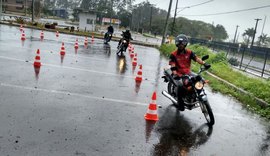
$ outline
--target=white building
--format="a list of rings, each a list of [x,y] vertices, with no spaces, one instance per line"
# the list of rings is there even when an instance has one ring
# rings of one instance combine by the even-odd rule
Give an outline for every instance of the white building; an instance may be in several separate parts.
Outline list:
[[[79,14],[79,29],[83,31],[95,31],[96,19],[97,16],[96,15],[94,11],[84,11],[80,13]]]

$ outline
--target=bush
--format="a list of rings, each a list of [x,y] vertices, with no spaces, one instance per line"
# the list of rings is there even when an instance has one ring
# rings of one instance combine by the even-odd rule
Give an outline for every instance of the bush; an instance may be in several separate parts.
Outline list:
[[[239,66],[239,61],[235,58],[231,57],[228,61],[231,65],[235,66]]]
[[[15,22],[21,24],[25,24],[25,19],[21,17],[15,17]]]

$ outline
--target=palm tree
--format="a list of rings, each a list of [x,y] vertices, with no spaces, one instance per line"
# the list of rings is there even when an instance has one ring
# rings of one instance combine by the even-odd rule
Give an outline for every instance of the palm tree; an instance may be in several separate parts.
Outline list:
[[[266,44],[267,34],[263,34],[259,36],[258,39],[259,39],[258,43],[259,47],[261,44],[264,45]]]
[[[249,28],[246,30],[245,31],[242,35],[244,38],[244,40],[246,43],[248,45],[250,41],[250,38],[252,38],[255,30],[253,28]]]

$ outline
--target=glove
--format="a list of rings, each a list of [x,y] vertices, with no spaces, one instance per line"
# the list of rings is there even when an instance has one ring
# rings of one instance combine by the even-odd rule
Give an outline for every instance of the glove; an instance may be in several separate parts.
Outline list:
[[[206,69],[208,69],[212,66],[210,64],[204,63],[205,70]]]

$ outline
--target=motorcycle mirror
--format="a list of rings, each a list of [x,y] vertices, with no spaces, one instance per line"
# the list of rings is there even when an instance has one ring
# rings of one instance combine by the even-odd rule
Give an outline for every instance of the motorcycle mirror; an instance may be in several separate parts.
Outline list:
[[[209,57],[209,55],[206,55],[202,57],[202,59],[203,61],[208,59]]]

